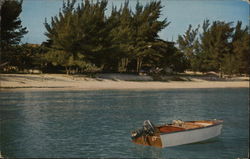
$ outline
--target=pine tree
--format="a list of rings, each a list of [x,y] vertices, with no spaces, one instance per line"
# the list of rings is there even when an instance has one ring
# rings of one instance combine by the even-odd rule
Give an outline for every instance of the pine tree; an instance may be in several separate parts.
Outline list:
[[[19,44],[20,41],[23,36],[23,35],[27,33],[26,27],[23,27],[21,24],[22,21],[20,20],[19,16],[22,11],[22,1],[12,0],[11,1],[5,0],[1,6],[1,46],[11,45],[15,44]]]
[[[77,38],[75,33],[73,29],[76,25],[74,15],[74,5],[76,1],[75,0],[71,2],[70,1],[64,2],[63,5],[62,11],[59,12],[59,15],[51,18],[51,25],[49,25],[46,20],[45,22],[45,26],[47,30],[48,31],[44,34],[49,38],[48,43],[50,43],[50,49],[45,57],[49,61],[53,64],[57,66],[57,65],[64,66],[66,70],[66,73],[69,74],[70,68],[70,67],[74,65],[74,63],[73,59],[75,59],[77,55]]]
[[[139,72],[143,64],[143,60],[146,58],[149,58],[149,56],[158,56],[160,55],[156,51],[152,49],[152,45],[157,41],[159,37],[158,34],[159,32],[170,24],[167,20],[166,17],[163,21],[158,20],[160,16],[161,8],[162,10],[161,2],[159,1],[153,1],[149,3],[144,7],[138,2],[137,1],[136,10],[134,14],[133,23],[133,24],[135,32],[134,52],[136,59],[136,72]]]
[[[227,23],[222,21],[214,21],[211,25],[209,20],[204,20],[199,38],[197,35],[199,29],[192,30],[190,25],[188,29],[184,35],[178,37],[179,50],[184,53],[189,63],[190,69],[194,71],[199,71],[204,72],[213,71],[220,72],[220,77],[222,77],[222,74],[227,74],[230,76],[234,74],[241,73],[248,73],[249,69],[249,53],[250,49],[249,44],[249,38],[248,27],[242,28],[242,22],[237,22],[236,26],[232,28],[232,22]]]
[[[129,7],[129,1],[125,1],[124,5],[117,10],[114,6],[110,17],[105,17],[105,12],[107,5],[107,0],[98,1],[94,3],[87,0],[81,3],[76,7],[74,8],[76,0],[71,2],[68,0],[68,2],[63,4],[63,7],[58,16],[52,17],[50,25],[46,20],[45,25],[47,31],[45,34],[48,38],[47,45],[52,49],[48,53],[48,58],[52,63],[63,66],[56,58],[65,58],[63,63],[67,71],[69,66],[74,68],[83,67],[78,64],[91,63],[106,71],[115,71],[124,72],[128,71],[128,67],[136,61],[135,68],[131,68],[138,72],[142,66],[143,60],[152,61],[147,63],[149,64],[161,55],[153,46],[158,41],[158,33],[169,24],[165,18],[163,21],[158,20],[162,6],[160,2],[151,2],[144,7],[138,3],[134,14]]]
[[[233,35],[232,44],[233,49],[232,51],[234,55],[234,59],[235,61],[233,64],[234,72],[232,73],[238,73],[243,74],[241,73],[249,74],[250,72],[250,44],[249,46],[250,40],[250,35],[248,32],[249,28],[247,26],[244,28],[242,28],[242,22],[238,21]]]
[[[194,71],[199,71],[200,69],[200,62],[198,57],[199,57],[201,52],[200,51],[199,46],[200,48],[200,44],[198,40],[198,31],[200,26],[199,25],[196,29],[192,29],[192,25],[189,25],[188,29],[187,30],[183,36],[179,35],[177,40],[178,46],[180,50],[184,55],[188,63],[189,70],[190,69]]]
[[[101,66],[103,62],[102,61],[102,57],[108,47],[106,36],[107,37],[108,33],[106,29],[105,9],[107,5],[107,1],[103,1],[95,3],[91,3],[87,0],[79,4],[77,8],[74,8],[76,0],[72,1],[68,1],[63,3],[63,7],[58,16],[53,17],[50,24],[45,20],[45,26],[48,31],[44,34],[49,38],[47,43],[51,49],[46,57],[53,63],[57,65],[62,65],[62,62],[58,62],[57,58],[64,59],[58,61],[63,61],[63,65],[68,73],[70,72],[71,68],[85,68],[84,64],[86,64],[89,62]]]
[[[1,62],[4,63],[8,63],[13,66],[18,66],[18,65],[15,58],[18,58],[13,54],[16,54],[15,49],[13,49],[14,45],[15,45],[19,44],[23,35],[27,33],[26,27],[21,26],[22,21],[20,20],[19,16],[22,11],[22,1],[14,0],[8,1],[10,0],[3,0],[1,6],[1,37],[0,41],[1,45]],[[22,55],[19,52],[18,57],[19,59]]]
[[[129,8],[129,2],[125,1],[123,6],[121,6],[119,10],[113,7],[111,17],[110,15],[109,22],[113,24],[113,27],[110,33],[110,35],[112,39],[112,43],[115,53],[112,57],[116,59],[116,63],[117,71],[120,72],[126,72],[127,70],[127,66],[131,59],[132,54],[131,53],[134,48],[133,45],[134,38],[133,21],[132,11]]]

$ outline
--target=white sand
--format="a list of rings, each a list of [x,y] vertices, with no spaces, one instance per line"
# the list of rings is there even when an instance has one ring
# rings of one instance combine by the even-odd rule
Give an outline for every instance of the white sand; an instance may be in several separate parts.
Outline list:
[[[244,80],[228,81],[210,81],[199,79],[191,78],[190,77],[191,81],[172,81],[168,82],[148,81],[128,81],[121,80],[121,77],[118,79],[111,78],[113,79],[95,78],[90,78],[82,76],[71,76],[59,74],[1,74],[0,79],[0,86],[1,90],[6,89],[16,88],[21,89],[36,89],[43,90],[41,89],[52,90],[64,89],[85,90],[93,90],[116,89],[161,89],[184,88],[249,88],[249,81]],[[126,80],[129,78],[126,76]],[[148,77],[144,78],[148,80]]]

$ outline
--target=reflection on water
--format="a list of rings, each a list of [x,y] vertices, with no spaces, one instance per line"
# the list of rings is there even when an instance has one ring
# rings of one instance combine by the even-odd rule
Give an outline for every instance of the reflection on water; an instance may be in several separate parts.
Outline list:
[[[178,158],[214,158],[215,156],[219,158],[227,158],[246,157],[248,150],[248,133],[249,129],[248,120],[248,89],[174,89],[172,90],[150,91],[50,91],[36,91],[0,92],[0,114],[1,124],[0,149],[5,156],[12,157],[149,157],[157,158],[161,157]],[[169,122],[174,119],[191,120],[214,119],[224,119],[223,131],[221,135],[217,138],[199,143],[161,149],[147,146],[136,145],[130,142],[130,132],[135,129],[141,127],[143,121],[148,119],[157,125]]]

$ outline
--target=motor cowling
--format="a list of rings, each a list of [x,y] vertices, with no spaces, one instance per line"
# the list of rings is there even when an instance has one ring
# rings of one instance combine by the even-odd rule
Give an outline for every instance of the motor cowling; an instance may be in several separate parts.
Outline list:
[[[148,120],[145,120],[143,125],[143,129],[146,135],[152,136],[155,132],[155,128],[153,124]]]
[[[141,136],[150,136],[154,135],[155,131],[155,127],[154,126],[149,120],[145,120],[143,123],[143,127],[142,128],[132,132],[131,137],[133,139],[135,139]]]

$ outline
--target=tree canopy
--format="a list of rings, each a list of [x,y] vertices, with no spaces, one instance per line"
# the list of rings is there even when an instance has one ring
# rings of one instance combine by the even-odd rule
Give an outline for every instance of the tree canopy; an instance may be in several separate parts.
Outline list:
[[[16,46],[20,43],[22,36],[28,32],[26,28],[22,26],[22,22],[19,17],[21,12],[22,12],[22,0],[21,1],[15,0],[3,0],[1,4],[1,36],[0,40],[1,48],[1,63],[8,63],[13,66],[20,66],[20,63],[17,61],[20,60],[25,56],[22,52],[17,52]]]
[[[22,0],[21,1],[15,0],[6,0],[2,2],[1,9],[1,46],[8,45],[19,44],[20,41],[23,36],[23,35],[27,33],[26,27],[23,27],[21,23],[21,21],[19,17],[21,12],[22,12]]]
[[[199,32],[199,25],[196,29],[192,29],[191,24],[185,34],[179,37],[177,43],[178,41],[179,48],[185,55],[187,59],[189,65],[188,69],[195,71],[199,71],[204,72],[211,71],[220,72],[222,77],[222,74],[228,74],[230,75],[240,73],[248,73],[249,69],[249,54],[250,50],[249,45],[249,38],[248,27],[242,28],[242,23],[238,21],[235,27],[234,27],[232,22],[227,23],[223,21],[215,21],[211,23],[207,20],[204,20],[201,30]]]
[[[106,16],[105,13],[108,1],[104,0],[94,3],[87,0],[75,6],[77,1],[68,1],[63,3],[63,7],[58,16],[52,17],[50,24],[45,20],[45,26],[47,31],[45,34],[48,38],[47,44],[51,50],[47,54],[48,60],[57,65],[62,65],[62,63],[54,62],[60,59],[64,59],[63,64],[67,69],[71,67],[77,68],[82,67],[78,64],[90,64],[104,71],[106,70],[122,72],[130,71],[139,72],[143,66],[151,65],[152,66],[157,66],[157,61],[154,59],[161,57],[168,51],[169,47],[164,47],[165,43],[159,41],[158,33],[170,24],[167,19],[159,20],[160,14],[162,7],[160,1],[153,1],[144,6],[142,6],[138,1],[134,12],[129,8],[129,1],[125,1],[123,5],[119,9],[113,7],[110,16]],[[158,49],[159,45],[163,45],[160,52]],[[84,61],[83,63],[79,63],[79,61]]]
[[[183,35],[179,35],[176,43],[160,39],[159,32],[167,27],[170,23],[166,18],[160,17],[162,8],[161,1],[150,1],[144,6],[138,1],[133,10],[127,0],[119,7],[113,6],[110,15],[106,14],[108,0],[93,1],[87,0],[83,1],[71,0],[64,1],[62,7],[57,15],[45,20],[45,24],[47,40],[40,45],[35,46],[27,44],[20,45],[21,38],[27,33],[27,29],[22,26],[19,16],[22,10],[22,0],[6,0],[1,2],[1,63],[8,63],[10,67],[14,66],[20,70],[34,68],[38,68],[44,71],[49,72],[83,73],[90,72],[123,72],[138,73],[146,71],[153,74],[157,72],[164,73],[173,72],[182,72],[186,70],[204,72],[214,71],[220,73],[220,75],[249,74],[250,58],[250,36],[248,26],[244,27],[239,20],[235,25],[233,22],[215,21],[211,22],[206,18],[202,24],[195,27],[190,24]]]

